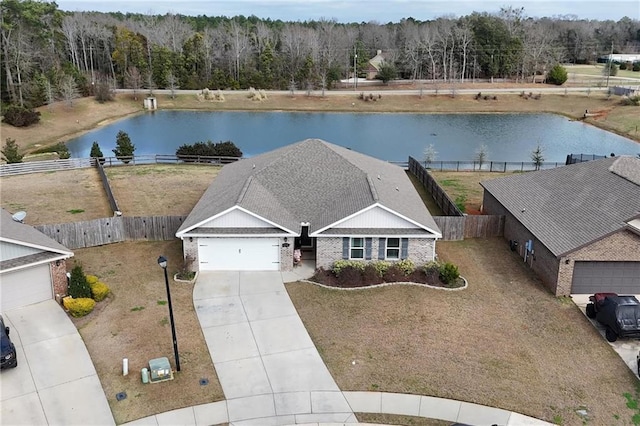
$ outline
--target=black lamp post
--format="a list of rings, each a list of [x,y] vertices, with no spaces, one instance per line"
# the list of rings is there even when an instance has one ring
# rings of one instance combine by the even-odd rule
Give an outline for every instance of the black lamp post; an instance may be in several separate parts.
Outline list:
[[[158,258],[158,265],[163,268],[165,280],[169,311],[171,329],[172,333],[174,353],[176,365],[176,369],[179,373],[180,369],[180,366],[178,348],[175,328],[173,314],[171,297],[169,284],[167,272],[167,260],[163,255]]]

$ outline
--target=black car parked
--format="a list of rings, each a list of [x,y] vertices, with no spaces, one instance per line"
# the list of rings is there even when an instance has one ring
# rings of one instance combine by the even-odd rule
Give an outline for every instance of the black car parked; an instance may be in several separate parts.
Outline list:
[[[1,343],[0,341],[1,349],[1,369],[9,368],[13,368],[17,366],[17,357],[16,350],[14,345],[11,341],[9,337],[10,328],[5,325],[3,318],[0,314],[0,323]]]
[[[614,342],[620,337],[640,337],[640,303],[635,296],[627,295],[608,295],[598,303],[595,319],[605,327],[605,337],[610,342]]]

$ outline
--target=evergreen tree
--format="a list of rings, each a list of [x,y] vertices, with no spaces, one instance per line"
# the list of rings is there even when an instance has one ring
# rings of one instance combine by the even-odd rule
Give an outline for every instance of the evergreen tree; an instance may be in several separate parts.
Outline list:
[[[91,298],[92,296],[91,290],[90,286],[87,281],[81,265],[75,265],[71,272],[69,283],[68,292],[71,297],[76,298]]]
[[[129,163],[134,154],[135,150],[135,146],[132,142],[128,134],[124,131],[120,130],[117,135],[116,140],[116,148],[112,150],[115,154],[116,158],[122,161],[126,164]]]
[[[19,154],[18,148],[17,144],[14,139],[8,138],[7,137],[4,149],[1,149],[2,157],[8,164],[15,163],[21,163],[24,155]]]

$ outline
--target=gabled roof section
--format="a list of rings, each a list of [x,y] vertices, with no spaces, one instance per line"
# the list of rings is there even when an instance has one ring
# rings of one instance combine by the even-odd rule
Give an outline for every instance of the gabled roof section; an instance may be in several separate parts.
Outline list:
[[[631,157],[620,157],[591,161],[567,166],[484,181],[480,184],[527,228],[556,256],[560,256],[599,239],[626,226],[625,222],[640,212],[640,185],[636,179],[640,166],[640,159]]]
[[[0,240],[28,247],[40,249],[68,257],[73,256],[73,252],[62,245],[31,226],[20,222],[14,221],[11,214],[3,208],[0,212]]]
[[[299,231],[301,222],[310,222],[310,233],[321,229],[376,203],[387,206],[410,219],[438,232],[437,226],[402,168],[380,160],[316,139],[308,139],[261,155],[226,165],[216,178],[179,229],[179,234],[236,205],[272,222],[285,229]]]

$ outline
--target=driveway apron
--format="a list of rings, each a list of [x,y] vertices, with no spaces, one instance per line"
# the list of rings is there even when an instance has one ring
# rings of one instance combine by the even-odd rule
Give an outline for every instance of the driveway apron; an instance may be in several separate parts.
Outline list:
[[[18,364],[16,368],[3,371],[0,377],[0,417],[2,424],[49,425],[111,425],[115,423],[96,371],[83,341],[76,328],[59,305],[55,301],[51,300],[4,312],[5,323],[11,328],[10,336],[17,349]]]
[[[194,289],[194,304],[220,383],[228,401],[229,421],[235,424],[252,423],[268,420],[268,424],[283,424],[321,422],[356,422],[351,409],[319,355],[285,289],[281,274],[277,272],[201,272]]]

